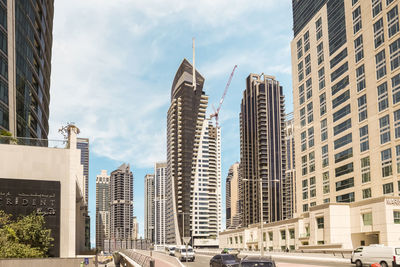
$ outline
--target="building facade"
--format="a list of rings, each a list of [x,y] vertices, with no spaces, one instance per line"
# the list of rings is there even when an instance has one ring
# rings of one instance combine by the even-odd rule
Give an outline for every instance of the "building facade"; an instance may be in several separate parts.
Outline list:
[[[295,165],[295,154],[294,131],[294,126],[293,113],[288,113],[290,114],[286,114],[285,131],[286,167],[286,171],[285,176],[282,183],[282,219],[288,219],[292,218],[294,213],[296,210],[295,185],[296,178]]]
[[[144,238],[150,240],[150,242],[154,242],[155,219],[154,213],[155,205],[154,201],[155,197],[155,176],[152,174],[147,174],[145,177],[144,181],[145,187],[145,205],[144,232]]]
[[[239,169],[240,165],[237,161],[229,169],[226,181],[226,229],[235,229],[241,226],[241,222],[242,212],[241,201],[240,197],[241,193],[242,183]]]
[[[298,216],[304,216],[321,205],[329,203],[351,203],[349,207],[356,207],[352,224],[362,222],[361,228],[352,228],[351,236],[353,246],[376,243],[391,244],[392,240],[400,229],[397,221],[398,211],[393,208],[395,201],[385,202],[386,197],[397,196],[400,192],[400,185],[398,181],[400,173],[400,75],[399,54],[400,44],[398,0],[354,1],[334,0],[323,1],[293,1],[294,37],[291,45],[292,59],[295,141],[297,209]],[[389,235],[387,230],[380,228],[382,211],[365,203],[384,201],[375,205],[387,208],[385,222],[393,232],[393,236]],[[313,240],[302,240],[311,245],[333,243],[326,236]]]
[[[88,211],[89,202],[88,204],[89,188],[89,139],[87,138],[78,138],[77,141],[77,148],[81,150],[81,163],[83,166],[85,182],[84,191],[85,199],[86,205],[87,203],[86,213],[85,226],[86,224],[85,231],[85,245],[88,251],[89,250],[91,249],[90,240],[90,217]]]
[[[38,1],[9,0],[0,2],[0,37],[1,41],[0,52],[0,130],[5,130],[11,132],[13,136],[32,138],[47,139],[49,128],[50,76],[51,70],[52,35],[54,7],[54,0]]]
[[[285,120],[284,99],[282,88],[274,77],[265,75],[250,74],[246,80],[246,90],[244,91],[241,105],[240,122],[241,154],[240,168],[243,184],[243,190],[241,198],[243,205],[243,227],[260,221],[260,204],[262,200],[262,220],[266,222],[272,222],[282,220],[282,185],[285,175],[286,156],[285,155],[285,135],[284,126]],[[260,191],[260,179],[262,182],[262,188]],[[262,190],[262,196],[259,195]]]
[[[155,177],[154,182],[155,190],[154,188],[155,193],[154,202],[154,217],[155,222],[154,224],[155,232],[154,239],[155,237],[154,244],[157,245],[166,245],[166,197],[167,199],[166,192],[166,177],[167,179],[166,173],[167,165],[166,161],[161,163],[155,163]]]
[[[177,71],[171,88],[171,104],[168,111],[167,128],[167,175],[166,194],[168,198],[166,205],[166,243],[171,244],[182,244],[184,237],[191,237],[191,244],[195,244],[195,239],[199,240],[199,246],[208,242],[215,243],[221,224],[221,215],[220,152],[220,129],[212,125],[210,121],[205,119],[208,97],[203,90],[204,79],[197,70],[194,75],[193,67],[185,58]],[[204,199],[210,205],[210,212],[204,211],[205,207],[199,207],[205,204],[200,201]],[[197,220],[205,220],[200,228]],[[211,186],[202,186],[207,184]]]
[[[130,164],[122,164],[119,168],[111,173],[110,180],[110,238],[113,240],[128,240],[132,239],[133,233],[133,175],[130,169]]]
[[[96,180],[96,248],[103,250],[104,240],[110,239],[110,176],[108,175],[106,170],[102,170],[100,175],[97,175]]]

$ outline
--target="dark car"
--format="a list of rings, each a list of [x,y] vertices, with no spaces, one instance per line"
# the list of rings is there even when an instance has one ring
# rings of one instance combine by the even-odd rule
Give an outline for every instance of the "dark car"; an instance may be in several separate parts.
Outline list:
[[[219,255],[215,255],[210,261],[210,267],[238,267],[240,262],[238,258],[236,256],[229,254],[217,254]]]
[[[275,263],[272,259],[271,257],[250,256],[249,256],[245,258],[240,262],[240,267],[276,267]]]

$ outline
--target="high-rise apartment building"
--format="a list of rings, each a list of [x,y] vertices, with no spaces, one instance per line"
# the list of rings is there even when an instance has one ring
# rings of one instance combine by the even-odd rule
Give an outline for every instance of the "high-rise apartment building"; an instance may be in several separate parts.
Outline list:
[[[154,228],[155,232],[154,237],[154,245],[165,245],[166,243],[166,210],[166,177],[167,179],[166,173],[167,165],[166,161],[161,163],[156,163],[154,171],[155,171],[154,176],[154,187],[155,187],[154,191],[155,195],[154,200]]]
[[[51,70],[52,35],[54,7],[54,0],[37,1],[9,0],[0,2],[0,38],[1,42],[0,49],[0,129],[6,130],[19,137],[38,138],[47,139],[49,128],[50,76]]]
[[[96,248],[103,250],[104,240],[110,239],[110,176],[108,175],[106,170],[102,170],[100,175],[97,175],[96,180]]]
[[[220,153],[220,128],[213,126],[211,122],[205,118],[208,98],[203,89],[204,79],[198,71],[194,76],[192,65],[184,58],[177,72],[172,85],[171,94],[171,104],[168,111],[167,130],[167,177],[166,194],[168,198],[166,209],[166,236],[168,244],[181,244],[184,237],[192,237],[191,243],[196,245],[196,238],[199,246],[206,240],[216,240],[221,224],[221,217]]]
[[[285,145],[286,153],[285,151],[286,159],[286,169],[285,176],[282,182],[282,219],[288,219],[292,218],[294,213],[296,209],[295,193],[295,177],[296,179],[295,170],[295,154],[294,131],[294,126],[293,113],[288,113],[290,114],[286,114],[285,129]]]
[[[285,116],[284,97],[282,88],[274,77],[265,75],[250,74],[246,80],[246,88],[243,94],[240,117],[241,147],[241,155],[240,168],[243,185],[243,190],[241,198],[243,205],[243,227],[260,221],[261,200],[262,202],[262,220],[266,222],[272,222],[282,220],[282,182],[285,176],[285,167],[286,163],[285,148]],[[260,179],[262,184],[262,188],[260,191]],[[262,190],[262,196],[259,195]]]
[[[357,224],[351,225],[352,229],[361,229],[359,233],[355,234],[362,244],[379,243],[390,244],[392,237],[387,235],[387,229],[379,226],[391,227],[400,213],[396,211],[387,199],[400,195],[400,183],[398,179],[400,172],[400,57],[399,0],[374,0],[370,1],[354,0],[332,0],[314,1],[293,1],[294,37],[291,44],[292,56],[295,137],[297,189],[297,212],[307,212],[318,208],[311,208],[326,203],[350,203],[353,218],[359,217],[364,226],[373,225],[373,231]],[[378,211],[372,204],[381,205]],[[364,210],[356,210],[357,205]],[[386,218],[385,224],[380,218]],[[354,245],[361,245],[358,241]]]
[[[226,180],[226,229],[234,229],[240,226],[241,224],[242,211],[240,195],[241,195],[242,183],[240,173],[240,164],[237,162],[230,167]]]
[[[152,174],[147,174],[144,181],[145,187],[145,208],[144,229],[144,238],[150,240],[150,242],[154,242],[154,235],[155,225],[154,210],[155,206],[154,202],[155,194],[155,176]]]
[[[133,233],[133,175],[130,169],[130,164],[122,164],[119,168],[111,173],[110,180],[110,239],[121,240],[128,240],[132,239]]]

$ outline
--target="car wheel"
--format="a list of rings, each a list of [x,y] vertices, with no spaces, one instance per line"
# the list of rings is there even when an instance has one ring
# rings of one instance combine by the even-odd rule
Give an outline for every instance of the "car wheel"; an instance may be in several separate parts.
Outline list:
[[[362,262],[360,260],[356,260],[355,265],[356,263],[356,267],[362,267]]]
[[[388,267],[388,264],[384,261],[383,261],[380,263],[381,267]]]

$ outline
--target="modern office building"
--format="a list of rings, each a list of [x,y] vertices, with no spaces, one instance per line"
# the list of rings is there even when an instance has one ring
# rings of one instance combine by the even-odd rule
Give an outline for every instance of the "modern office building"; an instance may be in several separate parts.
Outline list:
[[[11,132],[13,136],[32,138],[47,139],[49,128],[50,76],[51,70],[52,35],[54,7],[54,0],[37,1],[9,0],[0,2],[0,116],[0,130],[5,130]],[[20,143],[25,141],[21,139]]]
[[[166,180],[167,176],[166,175],[167,163],[165,162],[155,163],[155,173],[154,184],[155,188],[154,190],[155,194],[154,201],[154,221],[155,219],[154,225],[155,231],[154,238],[154,245],[166,245],[166,197],[167,199],[166,192]]]
[[[144,181],[145,187],[145,200],[144,229],[144,238],[150,240],[150,242],[154,242],[155,218],[154,214],[155,212],[155,206],[154,202],[155,196],[155,178],[153,174],[147,174],[145,177]]]
[[[77,148],[81,150],[81,163],[83,166],[85,182],[84,190],[85,200],[86,205],[87,203],[85,225],[86,225],[85,230],[85,245],[88,251],[89,250],[91,249],[90,240],[90,217],[88,211],[89,202],[88,204],[89,186],[89,139],[87,138],[78,138],[77,141]]]
[[[204,79],[198,71],[194,76],[192,65],[184,58],[177,72],[172,85],[171,94],[171,104],[168,111],[167,128],[167,175],[166,194],[168,198],[166,205],[166,243],[171,244],[182,244],[184,237],[191,237],[191,244],[196,244],[196,238],[199,246],[207,242],[215,242],[221,225],[220,160],[220,129],[212,125],[210,121],[205,118],[208,98],[203,89]],[[200,227],[199,220],[204,220]],[[203,206],[205,202],[208,206]]]
[[[110,236],[111,240],[131,240],[133,235],[133,175],[130,169],[130,165],[124,163],[116,170],[111,173],[110,180]]]
[[[229,169],[228,174],[226,180],[226,229],[235,229],[241,226],[242,211],[240,195],[241,195],[242,182],[241,180],[239,168],[240,168],[240,164],[236,161]]]
[[[400,192],[399,176],[400,172],[400,61],[399,0],[383,0],[363,1],[326,0],[324,1],[293,1],[294,37],[291,44],[293,81],[295,157],[297,209],[298,216],[307,216],[317,209],[321,215],[316,214],[318,222],[326,222],[324,226],[325,235],[320,233],[313,238],[305,238],[300,242],[311,245],[339,243],[354,246],[376,243],[393,244],[399,237],[400,227],[399,222],[400,214],[397,197]],[[345,219],[337,223],[325,212],[338,203],[350,207],[351,219]],[[351,228],[350,240],[338,239],[326,234],[329,228]],[[303,226],[299,232],[306,232]]]
[[[286,160],[285,149],[285,116],[284,97],[282,88],[274,77],[265,75],[250,74],[246,80],[246,89],[244,90],[241,104],[240,123],[241,153],[240,170],[243,183],[243,189],[241,197],[243,205],[243,219],[242,223],[244,227],[260,221],[261,200],[262,202],[262,220],[266,222],[274,222],[282,219],[282,185],[285,175]],[[262,188],[260,191],[260,179],[262,182]],[[262,190],[262,196],[259,195]]]
[[[110,176],[108,175],[106,170],[102,170],[101,174],[97,175],[96,180],[96,248],[103,251],[104,240],[110,239]]]
[[[296,209],[295,188],[295,181],[296,177],[295,166],[295,154],[294,131],[294,127],[293,112],[285,115],[285,140],[286,146],[285,144],[286,153],[285,151],[286,159],[286,171],[285,176],[282,183],[282,219],[288,219],[292,218],[294,213]]]

